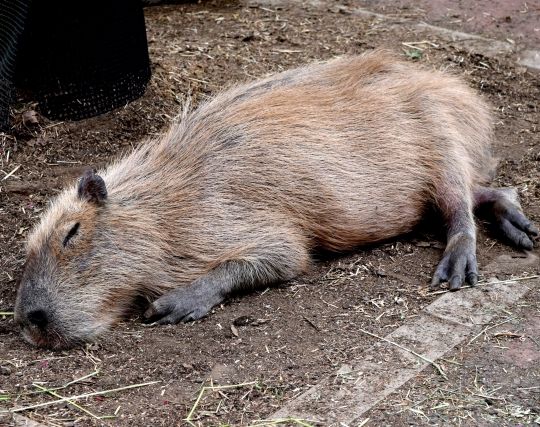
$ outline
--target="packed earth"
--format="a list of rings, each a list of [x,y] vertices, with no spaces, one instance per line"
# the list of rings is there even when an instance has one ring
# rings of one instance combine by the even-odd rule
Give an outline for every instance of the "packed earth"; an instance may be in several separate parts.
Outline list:
[[[462,77],[491,104],[495,120],[495,152],[500,161],[495,186],[516,186],[525,212],[536,224],[540,224],[540,73],[517,64],[513,51],[485,54],[471,50],[426,27],[408,24],[427,18],[404,2],[399,7],[370,9],[379,14],[355,13],[355,8],[371,8],[372,1],[246,1],[183,2],[144,8],[153,77],[144,96],[119,110],[79,122],[51,122],[39,114],[39,107],[23,98],[13,108],[13,129],[0,136],[0,425],[23,425],[30,420],[51,426],[122,425],[198,425],[320,425],[308,419],[275,419],[273,414],[319,381],[340,371],[349,361],[362,360],[378,339],[359,330],[382,337],[414,318],[440,296],[427,287],[444,248],[444,225],[433,215],[417,231],[394,241],[341,255],[317,254],[319,261],[310,273],[289,283],[229,299],[201,321],[171,326],[147,327],[137,311],[96,343],[72,350],[55,352],[31,347],[22,340],[11,314],[23,263],[25,237],[44,209],[48,199],[77,178],[88,167],[102,167],[147,140],[165,132],[188,100],[194,105],[235,82],[246,81],[304,63],[381,48],[429,69],[442,69]],[[540,423],[540,294],[537,286],[511,307],[498,314],[479,336],[467,339],[440,362],[447,374],[442,378],[432,366],[363,415],[362,425],[514,425]],[[501,243],[486,224],[479,223],[478,260],[484,278],[537,278],[540,273],[537,248],[527,255]],[[446,15],[453,29],[488,32],[481,35],[505,41],[505,28],[489,33],[489,26],[460,26],[458,11]],[[511,10],[520,19],[501,17],[503,24],[523,22],[526,13],[539,13],[539,1]],[[68,402],[61,397],[86,395]],[[522,39],[508,34],[514,45]],[[12,414],[7,410],[32,407]],[[441,12],[436,25],[444,25]],[[475,11],[467,10],[465,22]]]

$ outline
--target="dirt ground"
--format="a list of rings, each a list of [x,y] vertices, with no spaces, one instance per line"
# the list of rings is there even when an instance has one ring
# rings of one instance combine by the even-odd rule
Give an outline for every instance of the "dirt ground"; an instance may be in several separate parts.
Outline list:
[[[103,396],[91,396],[78,402],[91,414],[66,403],[23,412],[24,416],[49,425],[184,425],[187,417],[197,425],[248,425],[267,418],[281,406],[351,359],[359,359],[374,340],[357,334],[358,327],[382,336],[412,318],[437,297],[429,294],[427,284],[442,252],[441,225],[435,222],[393,242],[336,258],[322,257],[313,272],[290,283],[228,301],[199,322],[166,327],[146,328],[137,317],[121,324],[96,344],[68,351],[54,352],[33,349],[22,341],[10,315],[0,316],[0,410],[51,401],[35,384],[51,389],[92,374],[56,392],[71,396],[156,381],[156,383]],[[389,27],[375,18],[345,13],[334,5],[367,6],[363,1],[318,2],[329,7],[315,7],[299,2],[281,2],[279,6],[259,6],[255,2],[202,2],[146,8],[146,17],[153,76],[145,96],[120,110],[77,123],[51,122],[40,116],[38,125],[24,125],[21,114],[35,107],[25,102],[15,106],[13,131],[0,137],[0,178],[14,172],[0,183],[0,312],[12,310],[22,264],[24,238],[52,195],[78,176],[85,166],[101,166],[166,129],[185,98],[191,96],[196,103],[234,81],[242,81],[311,61],[385,46],[409,61],[416,61],[429,68],[445,69],[461,75],[491,103],[496,119],[496,153],[501,159],[496,185],[518,187],[523,206],[530,218],[540,224],[540,139],[538,103],[540,96],[540,76],[515,65],[511,57],[490,58],[465,52],[431,34],[404,27]],[[510,425],[533,422],[540,412],[537,389],[539,363],[523,366],[516,376],[519,380],[536,371],[534,379],[518,383],[529,392],[507,396],[491,393],[493,405],[463,402],[438,394],[440,386],[430,370],[369,415],[371,425],[477,425]],[[508,330],[494,329],[456,354],[455,380],[475,384],[475,366],[487,360],[498,363],[488,339],[512,340],[512,336],[491,336]],[[482,267],[503,253],[518,258],[523,255],[502,244],[481,224],[478,242],[478,260]],[[539,292],[532,292],[517,310],[526,318],[539,318]],[[520,419],[498,410],[502,400],[533,412],[531,416]],[[433,392],[432,398],[399,414],[395,406],[406,396],[416,405],[428,386]],[[540,273],[538,264],[496,273],[498,277]],[[202,386],[234,384],[231,388],[207,390],[200,401],[195,402]],[[519,327],[537,331],[539,323],[516,326],[512,333],[526,335]],[[451,409],[462,413],[464,404],[472,417],[461,420]],[[451,405],[447,412],[425,410],[428,406]],[[9,416],[0,414],[0,425],[16,423]],[[417,51],[401,43],[425,41]],[[110,420],[93,416],[113,416]]]
[[[444,357],[448,380],[443,380],[435,371],[426,371],[364,415],[373,426],[386,425],[459,425],[504,426],[540,425],[540,371],[537,366],[540,359],[540,290],[536,288],[523,300],[493,320],[478,335],[473,336]]]
[[[477,0],[473,2],[469,1],[443,0],[361,0],[354,3],[369,10],[391,15],[395,15],[416,21],[424,21],[431,24],[469,33],[473,33],[500,40],[505,40],[522,48],[537,48],[540,44],[540,3],[536,0],[526,2],[522,0]]]

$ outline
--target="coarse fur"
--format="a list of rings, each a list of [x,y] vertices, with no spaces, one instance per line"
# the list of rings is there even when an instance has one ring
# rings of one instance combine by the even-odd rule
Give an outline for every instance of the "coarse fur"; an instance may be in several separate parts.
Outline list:
[[[216,283],[229,283],[196,313],[179,318],[199,318],[231,290],[288,280],[308,270],[311,251],[315,248],[346,252],[360,245],[382,241],[411,231],[431,205],[437,205],[449,227],[449,243],[465,233],[474,245],[473,207],[475,192],[492,179],[495,163],[490,153],[492,122],[487,105],[456,77],[401,62],[381,51],[360,56],[346,57],[281,73],[260,81],[234,87],[186,114],[163,137],[147,142],[100,173],[105,194],[80,184],[67,189],[56,198],[28,240],[28,257],[15,310],[30,343],[59,348],[90,340],[123,317],[137,296],[156,298],[172,290],[193,289],[184,299],[202,300]],[[28,311],[46,310],[47,328],[32,327],[25,319]],[[85,182],[98,176],[89,174]]]

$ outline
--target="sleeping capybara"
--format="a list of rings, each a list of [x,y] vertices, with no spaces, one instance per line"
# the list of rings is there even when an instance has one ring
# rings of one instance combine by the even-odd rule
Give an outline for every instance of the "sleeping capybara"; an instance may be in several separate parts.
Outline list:
[[[487,188],[496,164],[490,152],[492,118],[484,102],[458,78],[398,61],[382,51],[296,68],[259,81],[233,87],[184,115],[164,136],[145,144],[99,173],[87,172],[76,185],[66,189],[54,201],[28,239],[27,258],[14,313],[29,343],[61,349],[93,339],[123,317],[140,295],[154,300],[144,314],[151,322],[172,323],[200,318],[234,290],[260,287],[293,278],[308,270],[312,249],[346,251],[407,233],[423,218],[427,208],[435,206],[447,227],[447,246],[431,284],[447,282],[450,289],[477,282],[475,208],[481,205],[490,209],[502,233],[518,247],[531,250],[538,231],[523,214],[514,190]]]

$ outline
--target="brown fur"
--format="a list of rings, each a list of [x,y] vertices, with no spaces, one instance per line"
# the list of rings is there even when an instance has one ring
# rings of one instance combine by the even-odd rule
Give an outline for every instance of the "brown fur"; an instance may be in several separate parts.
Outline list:
[[[356,57],[346,57],[285,72],[254,83],[233,87],[182,118],[163,138],[148,142],[101,173],[109,191],[106,203],[100,207],[77,197],[76,187],[69,188],[56,199],[28,240],[29,265],[24,275],[46,288],[55,312],[58,334],[68,343],[90,339],[122,317],[137,295],[159,296],[168,290],[183,287],[221,266],[250,265],[239,285],[248,286],[290,279],[308,269],[311,250],[316,247],[342,252],[364,244],[378,242],[410,231],[421,220],[428,205],[437,204],[448,221],[461,202],[471,210],[473,189],[489,181],[495,164],[490,154],[491,120],[486,104],[457,78],[400,62],[381,52]],[[68,248],[61,247],[63,238],[76,221],[81,229]],[[77,320],[77,311],[86,313],[83,319]],[[19,298],[18,311],[24,311]]]

